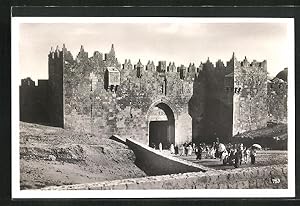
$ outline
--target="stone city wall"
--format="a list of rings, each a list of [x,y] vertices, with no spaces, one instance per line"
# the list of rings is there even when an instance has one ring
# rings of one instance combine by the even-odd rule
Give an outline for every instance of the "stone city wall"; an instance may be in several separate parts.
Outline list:
[[[23,121],[35,123],[48,123],[49,121],[49,116],[47,112],[46,112],[48,108],[48,80],[38,80],[38,85],[35,85],[35,82],[30,79],[31,78],[27,78],[22,80],[21,85],[19,88],[20,90],[20,119]]]
[[[121,65],[117,60],[113,45],[109,53],[104,55],[96,50],[90,58],[82,46],[76,58],[63,46],[62,50],[51,50],[48,56],[49,66],[49,79],[46,86],[38,90],[33,90],[24,86],[20,86],[21,116],[21,121],[29,121],[30,115],[39,114],[39,118],[52,125],[87,133],[100,134],[104,137],[109,137],[115,133],[124,137],[131,137],[145,144],[149,144],[149,124],[153,115],[159,120],[167,117],[158,117],[155,108],[161,102],[171,109],[175,124],[175,144],[181,144],[185,142],[210,142],[218,138],[226,143],[234,135],[245,131],[252,130],[266,126],[267,120],[286,123],[287,111],[287,83],[272,83],[272,89],[267,91],[267,82],[266,61],[260,62],[237,61],[235,54],[226,65],[220,60],[214,65],[209,59],[198,67],[191,63],[187,68],[183,65],[177,65],[173,62],[159,61],[157,67],[152,60],[145,65],[140,61],[134,64],[128,59]],[[31,112],[36,108],[37,112]],[[39,122],[34,118],[33,122]]]
[[[188,115],[188,102],[192,94],[192,82],[180,79],[179,75],[176,71],[162,74],[156,71],[140,69],[144,67],[140,61],[134,67],[127,62],[121,67],[116,59],[104,60],[96,51],[93,57],[88,58],[82,47],[75,64],[66,64],[64,70],[64,90],[65,94],[64,105],[65,128],[76,130],[86,133],[100,134],[105,137],[109,137],[114,134],[124,137],[131,137],[145,144],[149,144],[148,134],[149,136],[149,116],[151,113],[151,108],[160,103],[168,105],[174,114],[175,122],[175,139],[176,143],[182,143],[187,141],[191,141],[192,118]],[[108,65],[116,67],[120,72],[120,77],[118,85],[106,86],[105,72]]]
[[[288,83],[278,78],[276,78],[268,82],[268,109],[269,121],[276,123],[287,123],[287,103]]]

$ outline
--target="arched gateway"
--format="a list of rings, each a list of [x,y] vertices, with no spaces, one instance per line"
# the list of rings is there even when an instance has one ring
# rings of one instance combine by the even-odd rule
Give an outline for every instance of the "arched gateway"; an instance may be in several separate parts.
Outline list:
[[[155,103],[149,108],[148,115],[148,124],[149,132],[148,130],[149,140],[149,146],[153,146],[154,145],[157,147],[159,143],[162,143],[164,149],[165,149],[169,148],[171,144],[175,144],[175,122],[174,113],[172,109],[171,109],[169,105],[163,102],[158,102],[160,103]]]

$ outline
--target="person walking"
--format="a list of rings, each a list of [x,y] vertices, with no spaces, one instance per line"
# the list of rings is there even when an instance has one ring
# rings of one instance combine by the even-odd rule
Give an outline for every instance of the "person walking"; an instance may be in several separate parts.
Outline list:
[[[202,159],[202,155],[203,149],[201,145],[202,144],[200,144],[197,151],[196,156],[196,160],[201,160]]]

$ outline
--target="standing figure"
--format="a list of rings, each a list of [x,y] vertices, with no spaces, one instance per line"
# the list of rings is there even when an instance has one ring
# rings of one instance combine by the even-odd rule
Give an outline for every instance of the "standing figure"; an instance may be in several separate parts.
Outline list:
[[[245,164],[247,164],[249,160],[250,156],[250,152],[249,148],[247,149],[246,147],[244,150],[244,160]]]
[[[201,145],[200,144],[197,150],[196,156],[196,160],[201,160],[202,159],[202,155],[203,149]]]
[[[221,154],[220,159],[223,163],[223,159],[224,160],[227,155],[228,157],[228,152],[226,148]]]
[[[255,164],[256,153],[256,149],[255,148],[251,148],[250,153],[251,164]]]
[[[175,149],[173,144],[171,144],[170,148],[170,152],[171,154],[175,154]]]
[[[159,150],[161,153],[163,148],[162,147],[162,143],[159,143]]]
[[[214,147],[215,153],[215,157],[217,158],[221,157],[220,156],[218,148],[219,148],[219,143],[217,142],[215,142]]]
[[[239,160],[239,161],[240,166],[244,158],[244,147],[242,142],[239,146],[238,150]]]
[[[210,156],[209,152],[210,152],[209,146],[207,144],[205,147],[206,156],[205,154],[206,158],[209,158]],[[203,147],[203,149],[204,149],[204,148]]]
[[[191,143],[187,148],[187,155],[190,156],[192,155],[193,149],[191,145]]]
[[[184,144],[185,152],[186,157],[188,154],[188,144],[186,143]]]
[[[180,156],[183,156],[185,153],[185,147],[186,146],[182,145],[180,147]]]
[[[216,159],[215,152],[216,154],[216,151],[214,145],[213,145],[210,150],[210,156],[212,159]]]
[[[152,143],[151,146],[153,149],[156,149],[156,147],[154,143]]]
[[[192,143],[192,147],[194,152],[195,152],[196,146],[196,144],[194,143]]]
[[[175,155],[178,155],[179,153],[179,149],[177,144],[174,149],[175,149]]]

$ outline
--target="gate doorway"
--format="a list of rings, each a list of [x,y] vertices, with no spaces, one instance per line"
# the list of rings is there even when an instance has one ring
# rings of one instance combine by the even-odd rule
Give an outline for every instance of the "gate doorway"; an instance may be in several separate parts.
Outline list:
[[[175,144],[175,123],[174,114],[172,110],[167,104],[163,103],[160,103],[151,109],[149,119],[149,146],[151,146],[151,148],[154,144],[157,149],[160,142],[163,146],[163,149],[169,149],[171,144]]]

